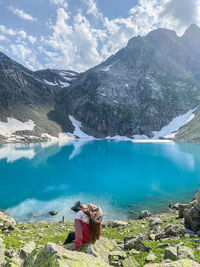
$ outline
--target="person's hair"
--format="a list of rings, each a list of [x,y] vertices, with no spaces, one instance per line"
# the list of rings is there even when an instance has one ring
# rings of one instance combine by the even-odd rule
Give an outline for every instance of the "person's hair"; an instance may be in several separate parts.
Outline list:
[[[98,223],[94,222],[90,217],[90,227],[91,239],[91,243],[95,243],[97,239],[98,240],[99,240],[101,233],[101,223]]]

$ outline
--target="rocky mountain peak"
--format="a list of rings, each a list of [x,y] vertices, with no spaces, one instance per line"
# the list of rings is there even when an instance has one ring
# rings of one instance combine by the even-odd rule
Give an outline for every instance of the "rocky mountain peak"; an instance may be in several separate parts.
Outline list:
[[[195,24],[191,24],[185,31],[185,32],[182,37],[182,38],[190,40],[194,38],[195,39],[200,38],[200,28],[199,26]]]
[[[162,38],[165,36],[169,38],[176,39],[177,39],[177,35],[176,31],[168,29],[161,28],[157,28],[159,29],[156,29],[150,32],[147,36],[147,38],[155,38],[155,39],[163,37]]]

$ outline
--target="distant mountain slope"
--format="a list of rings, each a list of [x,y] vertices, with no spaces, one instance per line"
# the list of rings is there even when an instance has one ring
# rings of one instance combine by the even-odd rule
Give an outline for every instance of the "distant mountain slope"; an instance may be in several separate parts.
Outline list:
[[[177,140],[191,141],[200,140],[199,125],[199,109],[192,111],[199,106],[200,96],[200,28],[193,23],[180,38],[175,31],[164,29],[158,29],[151,32],[145,37],[138,36],[130,39],[126,47],[122,49],[97,66],[79,74],[75,72],[66,70],[55,70],[47,69],[33,72],[25,68],[2,53],[0,53],[0,141],[12,141],[43,140],[51,136],[57,137],[62,132],[85,138],[93,136],[99,138],[118,136],[125,136],[131,138],[158,138],[166,136],[169,129],[178,131],[179,127],[183,126],[176,135]],[[187,125],[183,125],[191,116],[195,116]]]
[[[75,73],[71,72],[67,72],[63,71],[61,76],[59,71],[55,70],[48,70],[33,72],[25,68],[2,53],[0,51],[0,139],[6,141],[6,140],[15,141],[17,139],[22,140],[40,140],[46,137],[42,138],[42,134],[47,133],[54,136],[58,136],[59,133],[69,129],[73,129],[70,121],[68,117],[64,118],[62,114],[54,113],[52,117],[51,113],[54,109],[58,95],[62,88],[60,86],[52,86],[48,82],[49,76],[52,80],[56,75],[58,82],[58,76],[60,77],[60,83],[70,82],[72,78],[75,79]],[[16,120],[10,120],[7,124],[7,118],[13,118]],[[27,122],[31,120],[32,122],[28,127]],[[25,124],[20,124],[20,122]]]
[[[62,102],[57,109],[61,108],[65,112],[66,116],[70,112],[77,120],[82,122],[83,131],[91,135],[98,137],[114,136],[117,135],[132,137],[135,135],[146,135],[153,138],[153,131],[158,131],[176,117],[183,114],[199,105],[200,91],[200,86],[196,77],[200,70],[200,62],[199,51],[195,48],[197,43],[200,43],[200,28],[195,25],[191,25],[182,37],[178,37],[175,31],[163,29],[158,29],[151,32],[145,37],[138,36],[133,38],[128,42],[127,46],[115,54],[99,65],[79,75],[77,79],[71,84],[69,90],[62,92]],[[191,48],[189,44],[191,35],[198,40],[192,40]]]

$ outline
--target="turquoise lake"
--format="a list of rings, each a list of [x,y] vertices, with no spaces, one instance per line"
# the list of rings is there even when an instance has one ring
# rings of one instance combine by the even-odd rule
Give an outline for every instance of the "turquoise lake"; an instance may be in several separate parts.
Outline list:
[[[166,210],[169,203],[190,201],[193,196],[200,187],[200,144],[164,143],[133,143],[129,141],[93,141],[81,140],[64,143],[11,144],[0,146],[0,209],[7,209],[7,212],[19,221],[60,220],[64,215],[67,220],[72,220],[75,213],[69,209],[78,200],[85,203],[90,202],[101,206],[104,212],[104,219],[109,220],[114,219],[123,220],[137,217],[141,210],[148,209],[152,212],[158,212]],[[58,210],[58,215],[51,217],[47,214],[51,210]]]

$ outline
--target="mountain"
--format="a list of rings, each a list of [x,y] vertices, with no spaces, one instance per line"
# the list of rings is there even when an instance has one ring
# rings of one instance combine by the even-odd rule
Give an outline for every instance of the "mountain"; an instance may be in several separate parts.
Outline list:
[[[76,79],[77,73],[69,71],[47,70],[32,72],[16,62],[12,60],[4,54],[0,52],[0,141],[33,141],[44,140],[49,136],[41,136],[46,133],[56,137],[61,132],[72,129],[71,123],[68,117],[65,119],[61,113],[54,112],[53,117],[51,114],[55,107],[58,96],[61,90],[65,90],[70,85],[71,80]]]
[[[195,134],[191,135],[190,125],[200,117],[199,107],[200,93],[200,53],[198,48],[200,44],[200,28],[193,23],[182,36],[178,36],[175,31],[160,28],[150,32],[146,37],[136,36],[129,40],[127,46],[123,48],[100,64],[80,74],[73,71],[45,69],[33,72],[25,68],[2,53],[0,53],[0,128],[4,126],[4,135],[0,138],[5,141],[5,136],[9,136],[10,141],[13,135],[9,129],[16,121],[11,120],[7,121],[7,117],[18,120],[16,131],[11,131],[20,138],[42,140],[52,135],[58,137],[59,133],[64,132],[84,137],[88,135],[100,138],[117,136],[155,138],[167,136],[167,130],[172,132],[180,130],[176,136],[177,140],[189,141],[198,140],[200,134],[193,124]],[[24,123],[20,128],[19,121]],[[184,126],[189,119],[192,120]]]
[[[96,137],[102,137],[118,135],[132,137],[136,135],[144,135],[152,138],[154,135],[153,131],[159,131],[176,117],[185,113],[195,108],[199,105],[200,91],[200,86],[198,80],[195,76],[200,71],[200,57],[198,57],[198,51],[190,49],[188,36],[193,34],[194,26],[190,26],[183,36],[179,37],[174,31],[163,29],[158,29],[151,32],[145,37],[138,36],[130,39],[126,47],[110,57],[104,62],[97,66],[79,75],[77,79],[73,82],[68,90],[62,93],[62,102],[56,109],[62,109],[66,115],[70,113],[79,121],[81,121],[83,131]],[[199,34],[194,34],[197,38],[196,43],[200,41]],[[200,28],[196,26],[198,28],[197,32],[200,33]],[[192,39],[192,44],[195,43]]]

